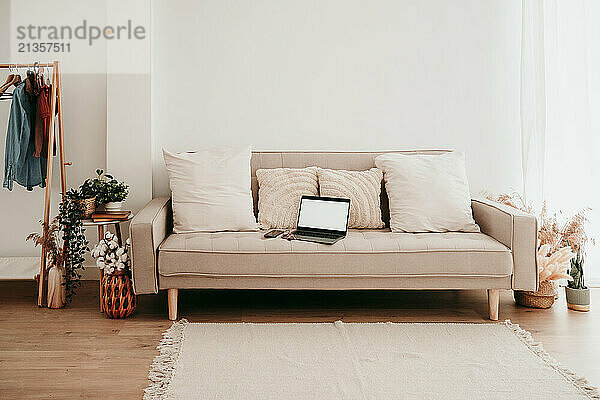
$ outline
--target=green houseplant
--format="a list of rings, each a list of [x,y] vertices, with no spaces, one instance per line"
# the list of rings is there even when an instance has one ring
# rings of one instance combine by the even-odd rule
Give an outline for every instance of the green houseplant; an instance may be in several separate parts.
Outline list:
[[[89,251],[88,242],[85,236],[85,229],[82,224],[83,214],[80,204],[76,201],[77,197],[82,195],[76,190],[71,189],[63,197],[59,207],[58,220],[60,222],[64,244],[63,248],[65,253],[65,277],[66,299],[68,303],[81,283],[81,272],[84,268],[85,254]]]
[[[82,223],[83,213],[80,201],[82,196],[79,191],[72,189],[64,195],[60,204],[58,214],[51,223],[43,229],[42,233],[31,233],[26,240],[32,240],[36,245],[44,245],[47,251],[48,283],[48,307],[53,308],[62,308],[66,303],[70,302],[78,287],[82,276],[80,272],[84,268],[83,264],[85,252],[89,251],[88,242],[85,237],[85,230]]]
[[[75,199],[81,206],[84,218],[89,218],[94,211],[98,202],[98,194],[102,192],[104,182],[97,177],[93,178],[87,179],[80,185],[79,190],[72,192],[71,198]],[[98,173],[99,170],[95,171]]]
[[[96,177],[87,179],[83,182],[79,188],[79,194],[82,199],[95,199],[94,204],[98,206],[103,204],[107,210],[120,210],[123,202],[129,193],[129,187],[124,183],[117,180],[111,175],[106,173],[100,169],[96,169]],[[84,217],[88,219],[94,210],[90,213],[84,212]]]
[[[117,210],[121,208],[123,202],[128,194],[128,186],[124,183],[118,181],[111,175],[105,172],[101,169],[97,169],[95,177],[86,180],[80,187],[80,191],[83,196],[94,196],[96,200],[94,204],[99,205],[104,204],[107,210]]]
[[[590,292],[589,288],[585,286],[583,266],[584,264],[584,258],[581,247],[577,251],[576,257],[571,260],[571,267],[569,274],[572,279],[565,288],[567,305],[568,308],[577,311],[590,311]]]
[[[125,183],[119,182],[115,179],[111,177],[112,179],[108,180],[105,185],[102,198],[105,203],[105,208],[108,210],[120,210],[124,201],[128,194],[128,187]]]

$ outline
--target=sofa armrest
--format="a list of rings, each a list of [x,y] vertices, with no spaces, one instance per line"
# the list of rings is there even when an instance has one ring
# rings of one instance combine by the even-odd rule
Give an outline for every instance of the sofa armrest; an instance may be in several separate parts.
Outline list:
[[[514,290],[537,290],[538,284],[537,249],[537,221],[535,217],[512,207],[491,201],[480,199],[472,199],[472,206],[474,219],[484,233],[490,236],[511,249],[513,260],[513,271],[512,286]]]
[[[159,246],[162,242],[172,231],[172,214],[170,197],[160,197],[152,200],[141,210],[137,213],[131,222],[130,226],[131,252],[131,264],[134,290],[136,294],[158,293],[157,267],[157,251]]]

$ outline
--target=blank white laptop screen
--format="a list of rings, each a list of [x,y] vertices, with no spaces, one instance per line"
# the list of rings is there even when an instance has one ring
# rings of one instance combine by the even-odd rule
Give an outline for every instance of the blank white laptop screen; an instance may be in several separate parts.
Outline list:
[[[298,228],[312,228],[339,231],[345,232],[347,227],[347,222],[349,207],[349,203],[347,202],[306,199],[302,199],[298,224]]]

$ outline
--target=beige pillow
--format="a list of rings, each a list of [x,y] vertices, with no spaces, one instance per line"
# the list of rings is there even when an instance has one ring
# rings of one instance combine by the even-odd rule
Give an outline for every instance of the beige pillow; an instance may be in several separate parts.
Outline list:
[[[250,146],[236,148],[182,153],[171,153],[163,148],[163,155],[167,169],[172,196],[172,204],[175,233],[226,231],[257,230],[258,226],[254,217],[250,170],[251,150]]]
[[[384,227],[381,212],[381,185],[383,177],[382,171],[376,168],[365,171],[354,171],[323,169],[319,168],[318,173],[320,196],[349,198],[351,200],[350,205],[350,212],[348,224],[349,228],[367,228],[375,229]]]
[[[260,169],[256,171],[259,189],[258,196],[258,222],[262,229],[292,229],[296,227],[301,196],[306,195],[316,196],[318,194],[317,171],[316,166],[302,169],[281,168],[271,169]]]
[[[375,165],[384,172],[386,190],[389,198],[390,214],[390,227],[393,232],[446,232],[451,231],[474,232],[480,232],[479,226],[475,223],[471,207],[471,199],[467,177],[464,156],[461,152],[454,151],[437,155],[407,155],[392,153],[378,156],[375,160]]]

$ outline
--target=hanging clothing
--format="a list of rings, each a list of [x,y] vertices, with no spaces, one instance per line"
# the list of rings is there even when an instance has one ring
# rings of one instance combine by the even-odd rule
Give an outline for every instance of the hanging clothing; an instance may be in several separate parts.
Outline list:
[[[46,157],[47,153],[47,146],[50,128],[51,112],[51,95],[52,91],[50,85],[45,85],[42,81],[37,102],[37,108],[35,126],[35,138],[34,142],[35,144],[34,157]],[[56,155],[56,143],[54,143],[53,154]]]
[[[37,109],[37,97],[33,97],[27,94],[25,82],[22,82],[13,92],[13,100],[11,105],[10,116],[6,138],[4,186],[12,191],[14,181],[32,191],[34,186],[46,187],[46,169],[47,159],[42,157],[33,157],[35,146],[34,140],[35,132],[35,121]]]
[[[28,71],[27,72],[27,76],[25,80],[26,85],[25,88],[26,92],[33,98],[33,97],[37,98],[41,89],[39,83],[38,75],[34,72],[30,70]]]

